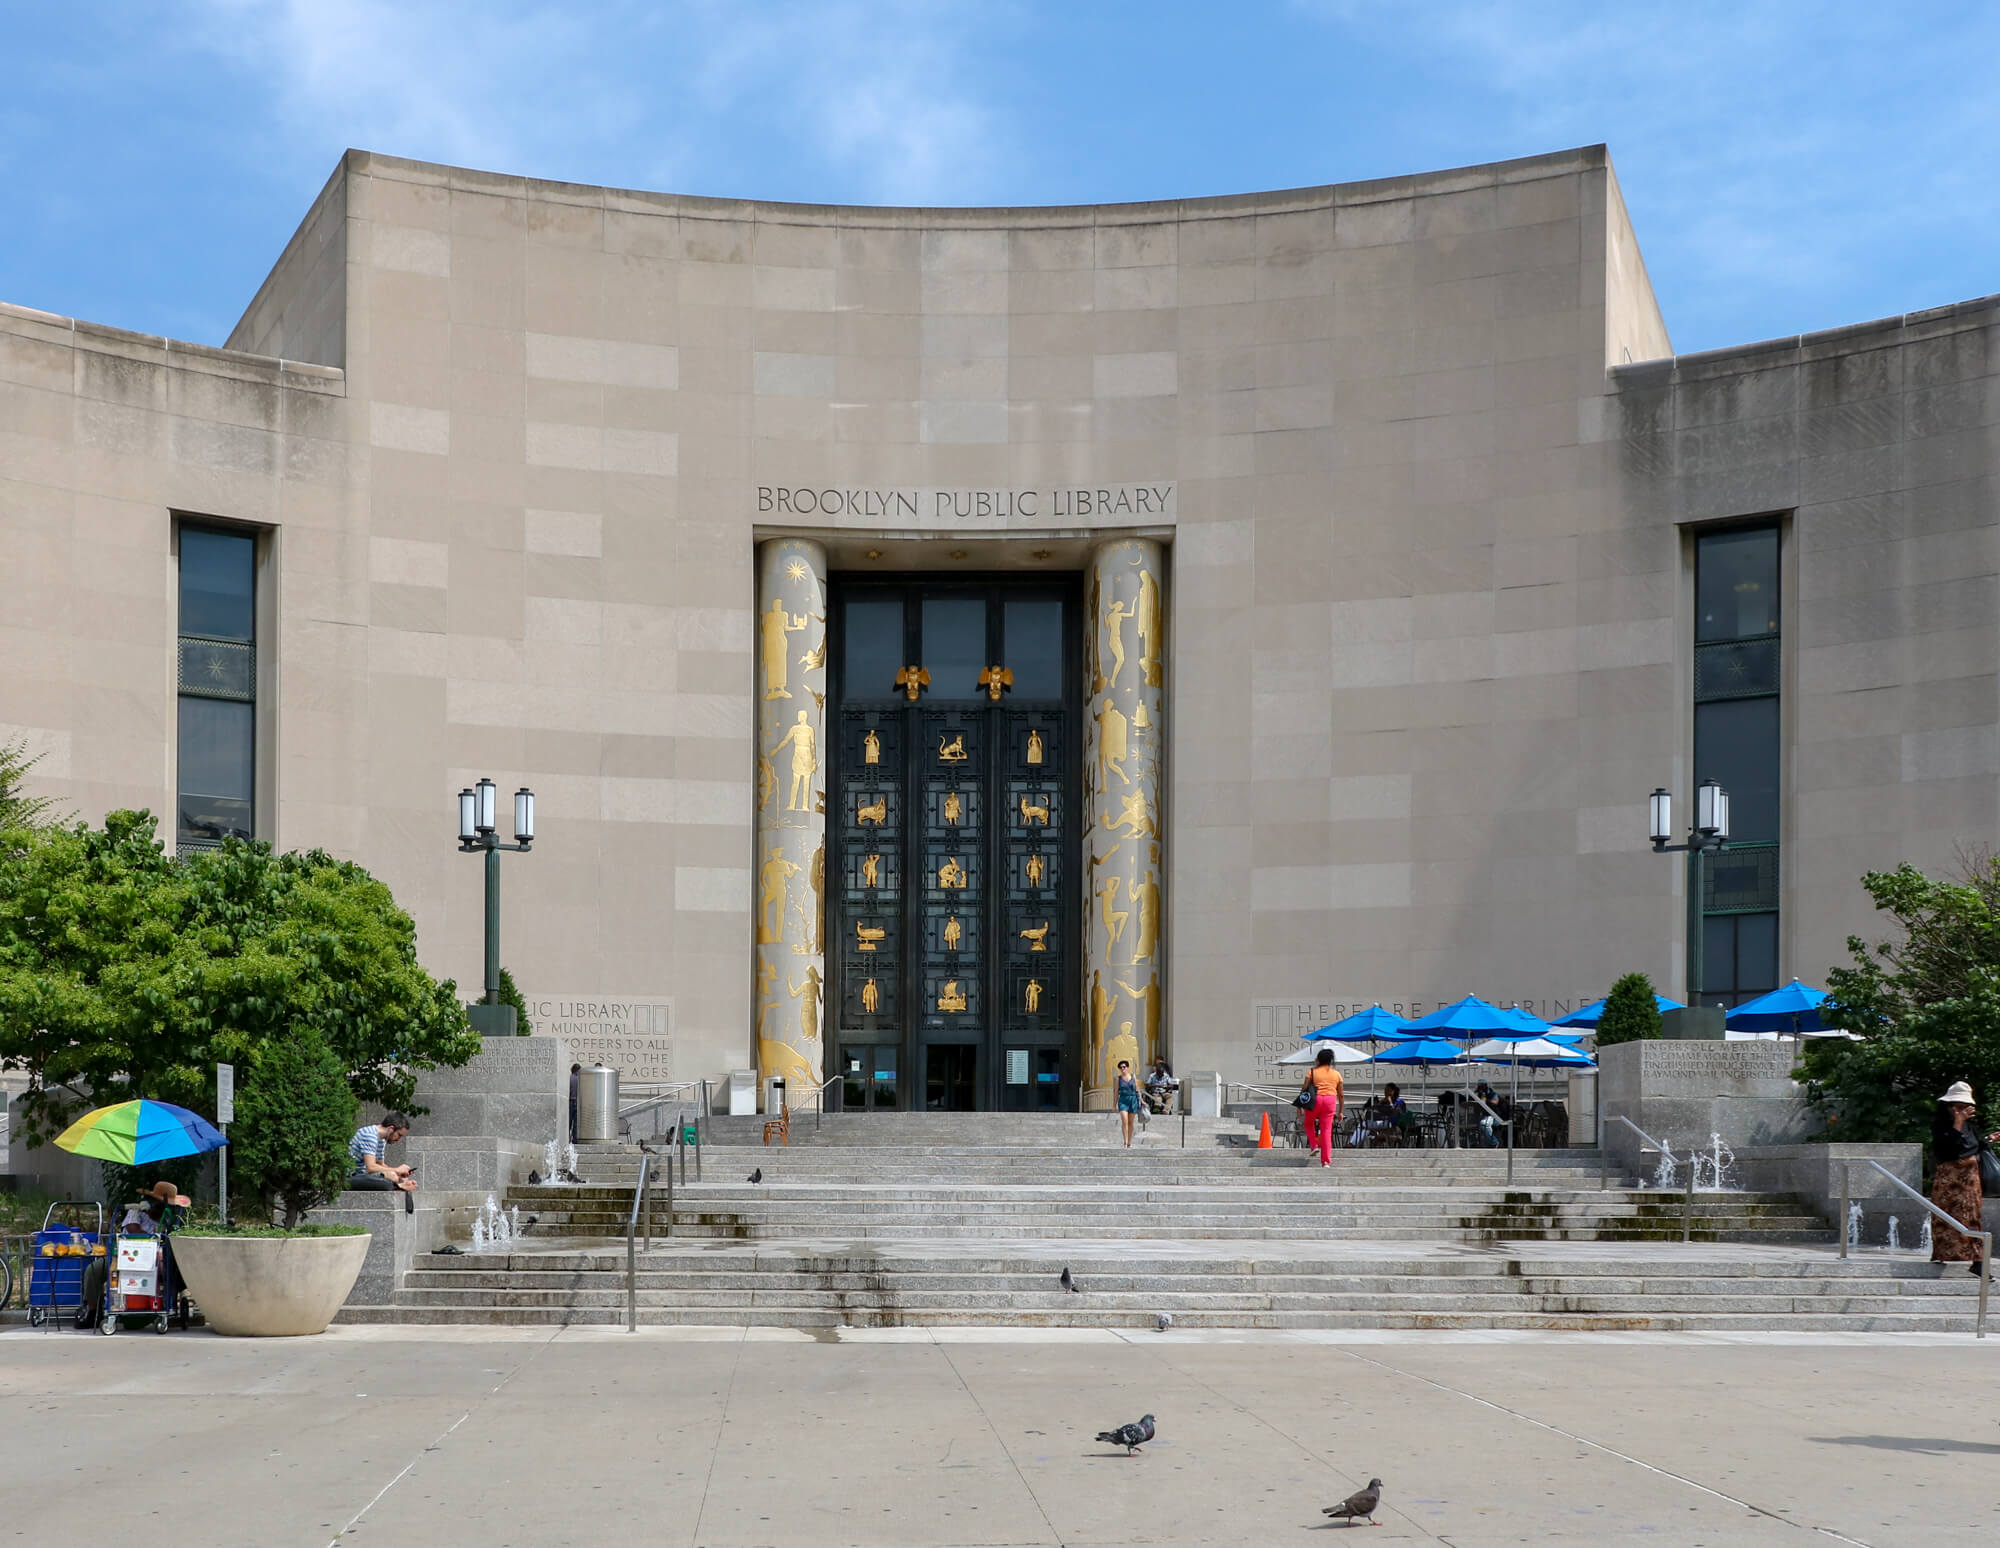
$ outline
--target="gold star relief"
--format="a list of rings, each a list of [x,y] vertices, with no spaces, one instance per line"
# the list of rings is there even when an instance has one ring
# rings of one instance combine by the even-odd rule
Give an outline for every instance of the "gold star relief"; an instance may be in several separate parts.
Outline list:
[[[807,568],[802,561],[795,559],[788,564],[786,573],[790,579],[796,582],[804,580],[808,573]]]

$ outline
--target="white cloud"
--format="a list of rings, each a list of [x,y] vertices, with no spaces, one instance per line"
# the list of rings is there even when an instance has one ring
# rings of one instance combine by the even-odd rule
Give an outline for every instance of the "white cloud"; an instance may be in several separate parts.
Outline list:
[[[324,156],[347,144],[415,158],[535,175],[672,187],[676,178],[699,179],[701,191],[765,196],[765,187],[720,188],[716,178],[742,162],[734,147],[752,139],[866,199],[891,202],[963,200],[1001,156],[1005,139],[979,93],[973,27],[1006,26],[1010,12],[989,8],[976,12],[895,0],[747,5],[695,0],[663,5],[607,4],[585,10],[521,3],[486,5],[474,15],[443,0],[199,0],[181,44],[229,62],[243,80],[267,82],[273,117],[300,147]]]

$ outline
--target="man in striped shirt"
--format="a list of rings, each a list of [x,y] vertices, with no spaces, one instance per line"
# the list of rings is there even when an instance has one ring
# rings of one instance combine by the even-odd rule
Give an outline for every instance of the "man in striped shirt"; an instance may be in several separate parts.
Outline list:
[[[347,1184],[350,1189],[380,1191],[398,1190],[404,1192],[406,1213],[413,1213],[416,1186],[413,1170],[408,1164],[391,1165],[386,1162],[386,1147],[404,1140],[410,1128],[407,1116],[399,1111],[391,1111],[375,1124],[361,1126],[354,1134],[348,1148],[355,1169]]]

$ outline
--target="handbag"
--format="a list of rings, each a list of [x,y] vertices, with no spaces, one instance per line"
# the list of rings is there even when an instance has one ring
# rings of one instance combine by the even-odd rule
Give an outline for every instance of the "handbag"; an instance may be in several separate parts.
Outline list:
[[[1316,1105],[1317,1093],[1315,1088],[1308,1087],[1302,1089],[1292,1100],[1292,1105],[1302,1111],[1309,1111]]]
[[[2000,1161],[1991,1149],[1982,1148],[1979,1153],[1979,1172],[1982,1194],[1989,1198],[2000,1197]]]

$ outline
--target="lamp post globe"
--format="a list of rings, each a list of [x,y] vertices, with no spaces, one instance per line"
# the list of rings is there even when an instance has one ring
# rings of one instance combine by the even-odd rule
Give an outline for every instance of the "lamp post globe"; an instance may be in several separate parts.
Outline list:
[[[473,1027],[484,1036],[510,1036],[516,1033],[515,1012],[500,1002],[500,851],[526,852],[531,849],[535,826],[535,794],[524,785],[514,795],[514,843],[505,843],[499,838],[497,820],[497,784],[484,776],[458,793],[459,841],[460,851],[484,855],[484,991],[481,1001],[468,1008]]]

